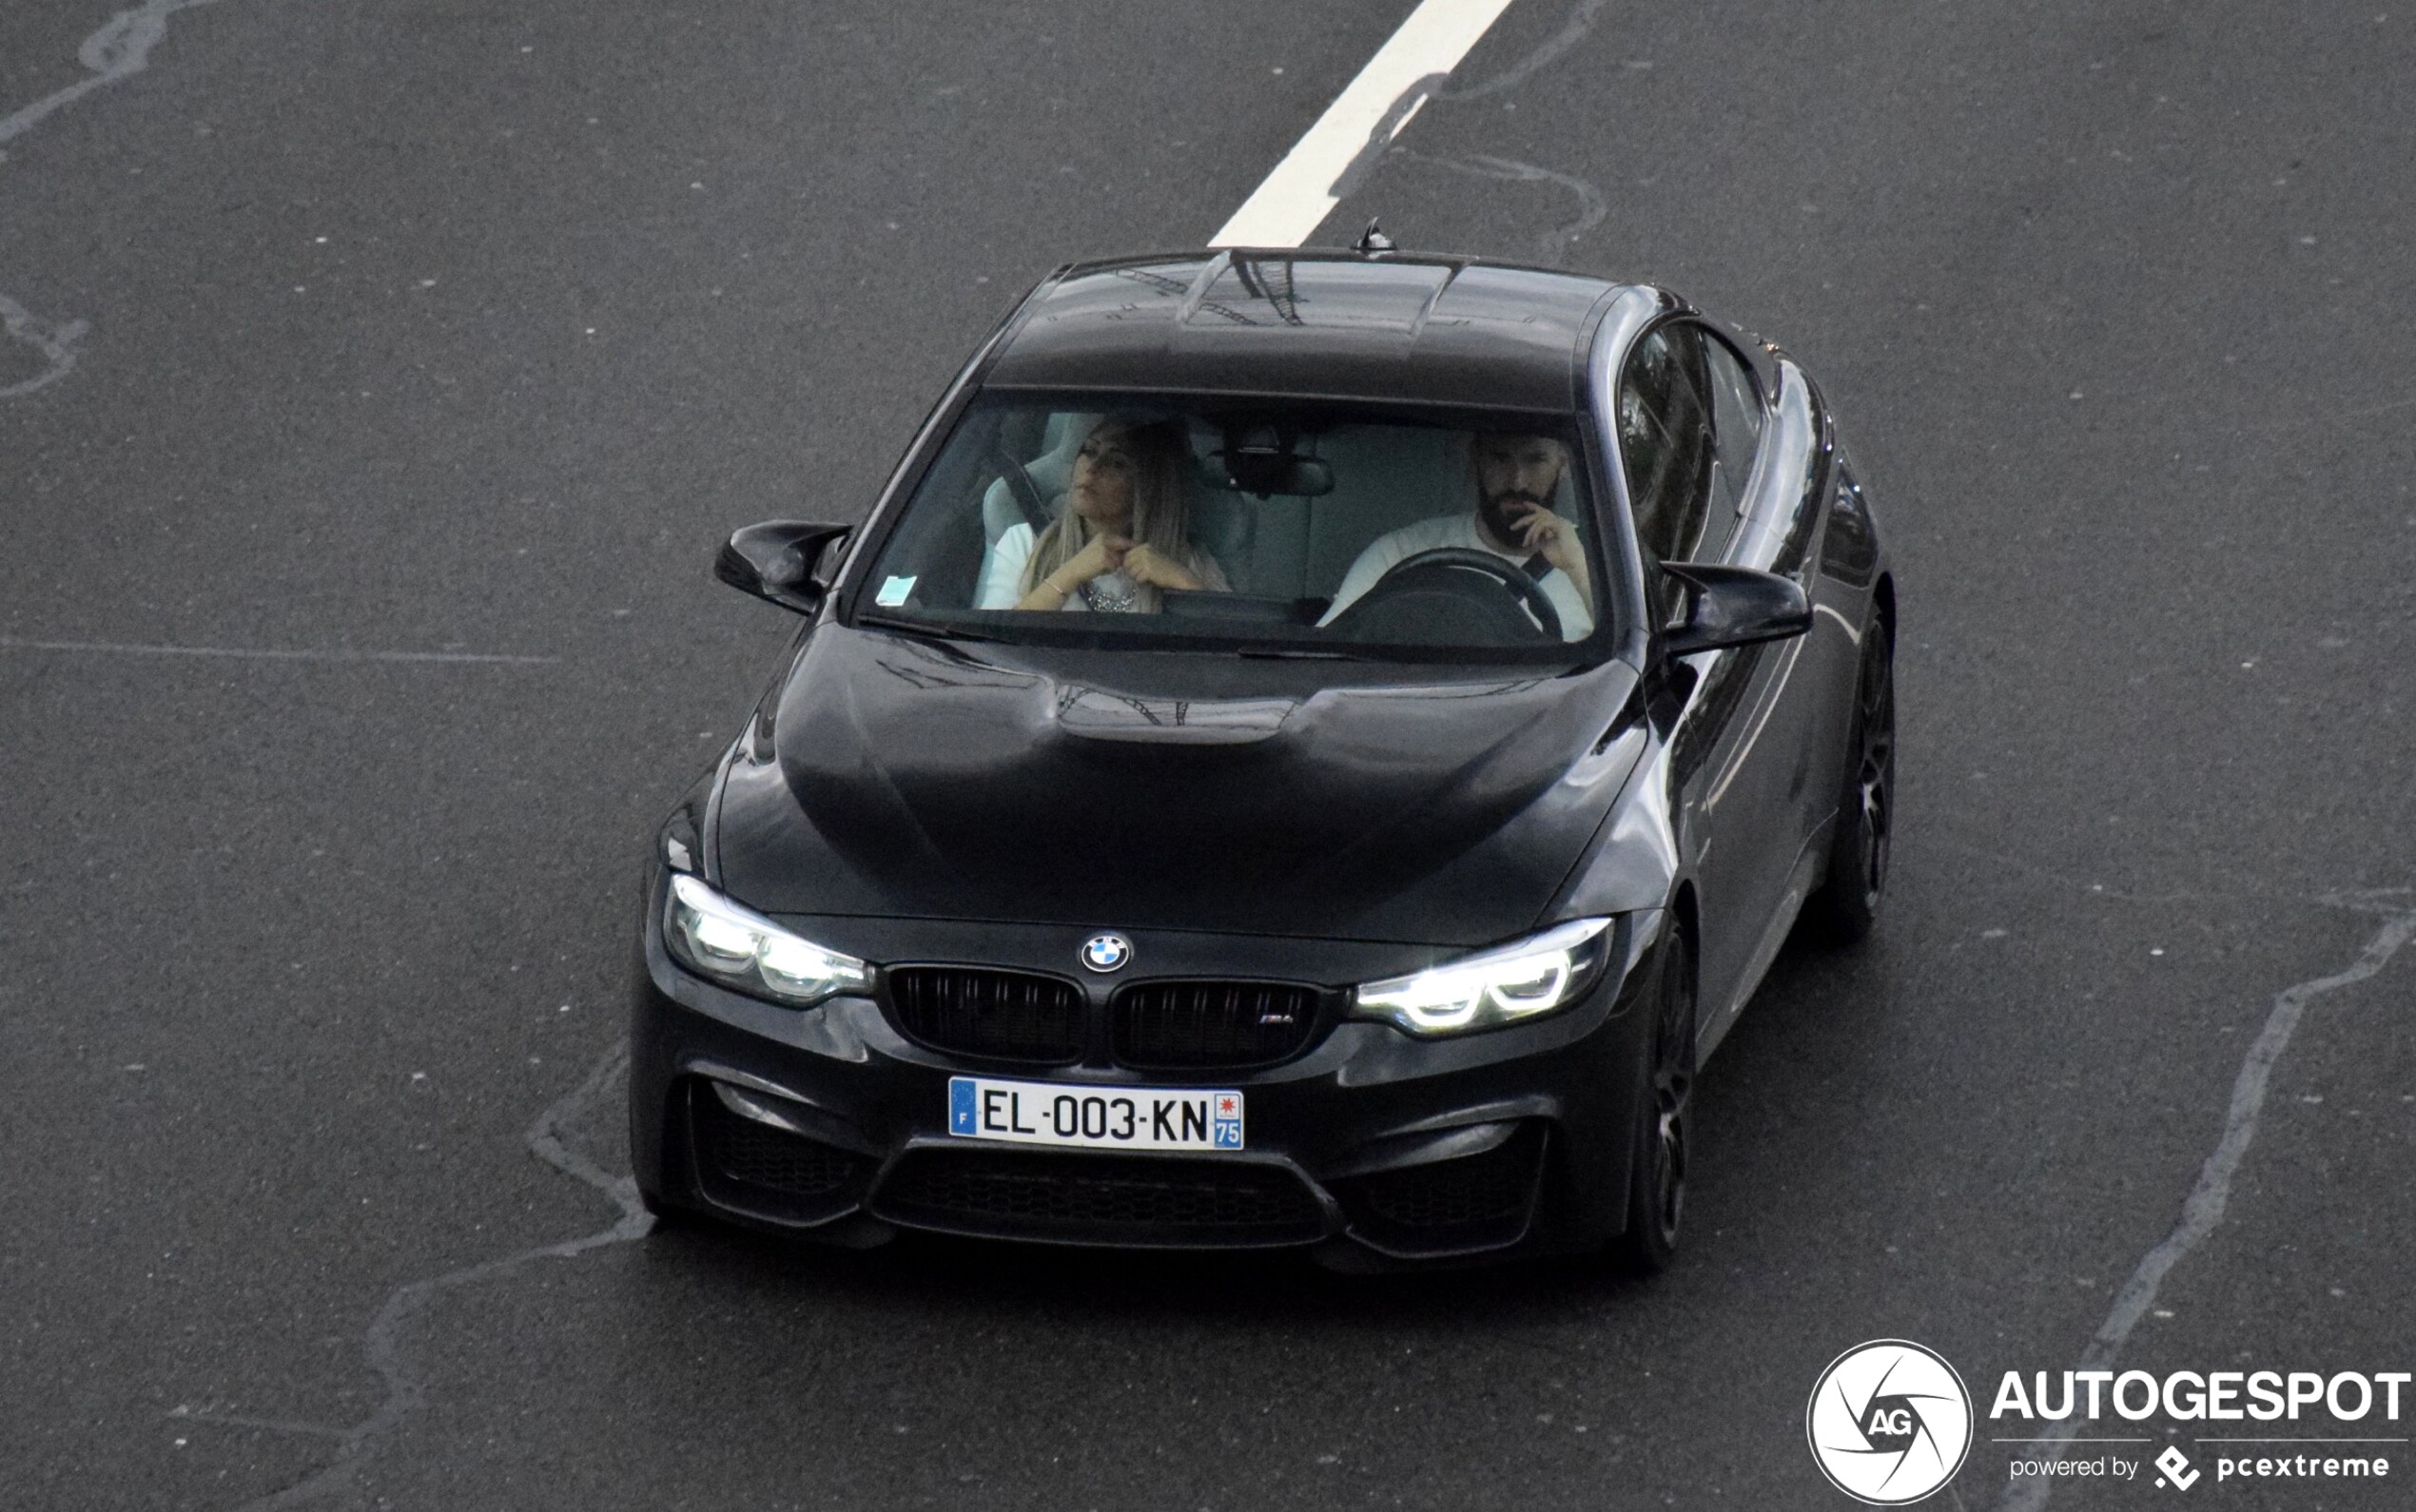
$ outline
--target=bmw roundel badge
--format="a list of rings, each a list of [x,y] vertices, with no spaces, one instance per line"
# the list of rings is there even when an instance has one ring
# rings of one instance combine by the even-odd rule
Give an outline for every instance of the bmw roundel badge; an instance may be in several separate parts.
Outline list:
[[[1116,971],[1128,962],[1132,955],[1132,946],[1124,937],[1113,933],[1104,933],[1093,937],[1084,943],[1080,953],[1082,964],[1092,971],[1104,974]]]

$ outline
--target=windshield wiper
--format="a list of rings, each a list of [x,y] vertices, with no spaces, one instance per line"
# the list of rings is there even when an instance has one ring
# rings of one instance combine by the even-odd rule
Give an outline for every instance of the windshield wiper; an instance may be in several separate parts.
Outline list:
[[[965,629],[874,612],[859,612],[855,618],[855,626],[884,629],[934,639],[991,643],[1004,642],[1005,637]]]

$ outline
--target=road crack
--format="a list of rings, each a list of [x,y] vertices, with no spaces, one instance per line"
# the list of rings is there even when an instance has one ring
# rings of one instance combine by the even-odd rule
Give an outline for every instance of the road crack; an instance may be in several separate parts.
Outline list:
[[[1569,192],[1578,202],[1578,216],[1538,236],[1538,260],[1548,265],[1558,265],[1570,245],[1604,221],[1607,215],[1607,201],[1598,188],[1587,180],[1526,162],[1483,154],[1451,156],[1422,153],[1407,148],[1395,148],[1393,154],[1411,162],[1442,167],[1448,170],[1507,182],[1547,184]]]
[[[219,0],[149,0],[144,5],[117,12],[83,40],[78,48],[77,59],[89,72],[88,76],[38,99],[0,118],[0,145],[23,135],[50,115],[92,92],[146,69],[151,49],[166,35],[170,17],[179,11],[214,4]]]
[[[2182,1205],[2176,1225],[2140,1261],[2116,1293],[2106,1318],[2080,1354],[2079,1370],[2111,1370],[2139,1322],[2147,1316],[2167,1275],[2181,1260],[2210,1240],[2227,1213],[2232,1184],[2257,1131],[2275,1067],[2292,1040],[2311,1001],[2376,976],[2416,934],[2416,908],[2411,908],[2406,889],[2338,891],[2313,900],[2320,904],[2382,917],[2383,921],[2348,965],[2290,985],[2277,994],[2263,1029],[2246,1055],[2235,1079],[2221,1135]],[[2040,1512],[2050,1502],[2054,1483],[2041,1477],[2012,1483],[1997,1503],[1999,1512]],[[2075,1413],[2039,1441],[2036,1453],[2041,1459],[2056,1459],[2080,1430],[2081,1421]]]
[[[34,377],[0,386],[0,400],[28,395],[68,375],[78,359],[77,344],[89,328],[88,322],[78,319],[58,324],[43,320],[5,295],[0,295],[0,328],[8,338],[36,349],[45,364]]]
[[[348,1489],[354,1472],[425,1398],[425,1386],[404,1351],[404,1334],[439,1296],[463,1288],[509,1276],[541,1260],[572,1258],[597,1249],[641,1238],[653,1228],[631,1176],[611,1174],[565,1139],[563,1130],[611,1089],[626,1072],[630,1048],[626,1038],[614,1044],[575,1089],[544,1110],[530,1126],[524,1142],[536,1158],[609,1198],[619,1212],[614,1222],[591,1233],[528,1249],[405,1284],[392,1291],[368,1325],[363,1340],[363,1360],[383,1384],[384,1398],[368,1417],[349,1426],[332,1429],[305,1424],[280,1424],[194,1410],[170,1414],[191,1422],[266,1427],[334,1438],[338,1444],[334,1460],[298,1482],[244,1504],[240,1512],[267,1512],[321,1501]]]
[[[0,149],[59,110],[96,90],[145,70],[152,49],[167,33],[170,16],[218,0],[149,0],[144,5],[117,12],[84,39],[76,55],[88,74],[0,118]],[[45,366],[34,377],[0,387],[0,400],[23,397],[66,377],[75,366],[77,342],[89,331],[89,321],[78,319],[52,320],[40,318],[4,295],[0,295],[0,333],[41,353]]]
[[[1472,101],[1512,88],[1580,44],[1591,31],[1608,0],[1578,0],[1561,30],[1504,71],[1465,87],[1442,88],[1432,97],[1444,102]]]

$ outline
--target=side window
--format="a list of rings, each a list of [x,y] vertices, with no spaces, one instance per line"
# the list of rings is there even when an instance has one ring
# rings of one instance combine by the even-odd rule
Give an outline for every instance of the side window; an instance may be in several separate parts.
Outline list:
[[[1696,554],[1704,535],[1713,471],[1713,436],[1709,413],[1710,396],[1700,339],[1688,325],[1665,324],[1644,337],[1630,353],[1618,388],[1618,427],[1623,464],[1642,549],[1651,560],[1685,560]]]
[[[1706,557],[1725,547],[1728,535],[1744,506],[1744,491],[1758,449],[1763,419],[1762,401],[1752,373],[1740,357],[1716,336],[1705,330],[1699,334],[1705,353],[1714,436],[1714,462],[1709,521],[1700,550]]]

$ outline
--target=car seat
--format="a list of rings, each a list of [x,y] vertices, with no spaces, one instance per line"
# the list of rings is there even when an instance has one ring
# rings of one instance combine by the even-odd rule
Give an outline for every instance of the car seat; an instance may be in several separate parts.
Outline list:
[[[1101,417],[1095,413],[1062,412],[1052,414],[1047,420],[1042,452],[1025,464],[1025,470],[1044,504],[1062,495],[1069,484],[1072,465],[1081,444]],[[1045,518],[1032,521],[1005,478],[993,479],[982,499],[985,551],[994,548],[1002,535],[1016,523],[1032,523],[1036,533],[1049,522]]]

